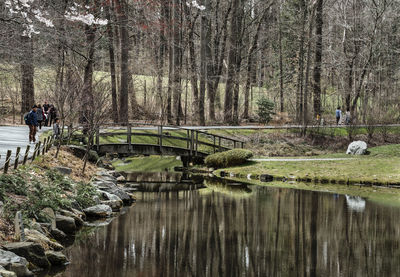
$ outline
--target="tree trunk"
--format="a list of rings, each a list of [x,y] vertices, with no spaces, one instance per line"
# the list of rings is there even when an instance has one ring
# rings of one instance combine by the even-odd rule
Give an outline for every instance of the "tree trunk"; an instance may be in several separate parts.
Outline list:
[[[30,110],[34,104],[34,77],[33,54],[33,43],[32,39],[28,37],[22,36],[21,40],[23,47],[23,55],[21,63],[21,94],[22,100],[21,109],[21,113],[25,113],[30,111]]]
[[[238,51],[237,47],[240,34],[239,25],[240,27],[239,18],[242,1],[240,0],[233,0],[233,4],[232,8],[233,12],[231,19],[230,34],[229,40],[230,44],[228,54],[228,64],[226,86],[225,92],[224,115],[224,122],[231,124],[233,123],[233,103],[234,91],[236,74],[237,68],[236,70]]]
[[[120,123],[127,123],[129,120],[129,113],[128,115],[129,107],[129,91],[130,87],[131,75],[129,67],[129,53],[130,43],[128,27],[127,28],[128,20],[127,13],[127,8],[125,0],[116,0],[117,5],[118,19],[120,27],[120,36],[121,60],[120,64],[121,78],[120,84],[119,111],[119,119]]]
[[[167,5],[169,1],[165,0],[162,0],[162,4],[160,13],[161,15],[161,27],[159,37],[159,46],[157,56],[157,60],[156,62],[158,67],[157,70],[157,104],[160,109],[161,122],[164,118],[164,112],[163,89],[163,85],[164,65],[164,61],[166,49],[165,27],[164,27],[167,21],[168,11]]]
[[[175,124],[180,126],[180,117],[182,112],[181,107],[181,69],[182,65],[181,60],[181,28],[179,25],[180,20],[180,16],[181,0],[174,0],[173,13],[173,63],[173,75],[172,79],[173,83],[173,110],[175,117]]]
[[[322,42],[323,12],[323,0],[317,0],[316,7],[316,44],[315,53],[314,70],[313,75],[314,83],[313,81],[314,113],[314,117],[321,114],[321,82],[322,60]]]
[[[252,43],[248,52],[247,65],[247,72],[245,89],[244,96],[245,96],[244,103],[244,109],[243,118],[248,119],[249,117],[249,96],[250,88],[252,84],[252,76],[254,63],[253,61],[253,57],[254,53],[257,48],[258,41],[259,35],[261,29],[262,23],[264,19],[264,14],[260,19],[258,23],[256,32],[253,39]],[[266,12],[265,10],[264,13]]]
[[[311,63],[311,47],[313,27],[314,9],[313,10],[309,20],[309,26],[307,48],[307,59],[306,68],[305,79],[304,88],[303,109],[303,124],[305,127],[308,123],[308,102],[309,76],[310,69]]]
[[[208,27],[209,29],[209,24],[208,13],[210,12],[207,8],[202,12],[201,19],[200,42],[200,91],[198,105],[198,112],[199,112],[198,116],[199,124],[203,126],[205,125],[205,113],[204,109],[205,95],[207,76],[208,62],[209,60],[208,55],[211,51],[208,51],[208,43],[210,39],[209,35]],[[204,6],[209,8],[209,0],[204,0]]]
[[[296,103],[296,118],[299,123],[301,122],[302,115],[303,111],[303,95],[304,73],[304,43],[306,34],[305,29],[306,22],[307,18],[307,8],[305,0],[301,0],[301,7],[303,14],[301,21],[301,33],[300,38],[299,55],[298,82],[297,86]]]
[[[284,101],[283,82],[283,62],[282,43],[282,33],[281,10],[281,6],[279,6],[279,13],[278,17],[279,31],[278,37],[279,43],[279,61],[280,83],[279,81],[280,87],[280,111],[281,113],[284,112]]]
[[[109,56],[110,67],[111,81],[112,106],[111,112],[114,123],[118,123],[118,109],[117,94],[116,75],[115,62],[114,39],[114,35],[110,13],[110,10],[114,10],[113,9],[109,7],[112,5],[111,0],[105,8],[106,18],[108,20],[107,29],[108,40]]]
[[[82,97],[83,101],[81,102],[82,106],[81,111],[82,111],[81,118],[81,122],[84,126],[84,133],[86,134],[92,123],[91,120],[92,119],[91,115],[93,104],[93,67],[94,63],[95,43],[95,39],[96,27],[94,26],[85,25],[86,40],[86,44],[88,48],[87,60],[84,73],[84,78],[83,93]]]

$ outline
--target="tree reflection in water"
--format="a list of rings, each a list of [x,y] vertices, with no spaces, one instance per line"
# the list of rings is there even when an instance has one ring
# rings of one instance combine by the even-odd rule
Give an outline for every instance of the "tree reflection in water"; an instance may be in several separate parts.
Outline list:
[[[245,197],[241,197],[236,189],[234,194],[229,194],[225,184],[224,190],[216,191],[209,188],[195,191],[152,193],[142,193],[137,195],[137,203],[125,214],[116,219],[109,225],[96,231],[92,238],[73,247],[67,252],[71,262],[63,276],[400,276],[400,230],[400,209],[382,206],[367,201],[363,212],[349,208],[345,196],[313,192],[252,186],[244,190]]]

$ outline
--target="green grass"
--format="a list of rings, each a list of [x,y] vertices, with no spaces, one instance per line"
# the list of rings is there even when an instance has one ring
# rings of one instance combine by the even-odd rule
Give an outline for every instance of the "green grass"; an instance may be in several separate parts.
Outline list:
[[[344,154],[337,154],[318,156],[314,158],[337,157],[346,157],[352,159],[339,161],[296,161],[252,162],[242,166],[228,168],[223,170],[237,174],[246,174],[251,173],[256,175],[265,174],[269,174],[275,176],[295,176],[298,178],[324,179],[340,181],[365,182],[396,183],[400,183],[400,144],[395,145],[389,145],[372,148],[370,150],[371,154],[364,156],[351,156]]]
[[[157,156],[150,156],[148,157],[137,157],[127,158],[125,161],[119,160],[113,163],[113,165],[117,171],[130,172],[157,172],[166,170],[171,171],[177,166],[182,166],[182,162],[174,157],[169,156],[165,157]]]

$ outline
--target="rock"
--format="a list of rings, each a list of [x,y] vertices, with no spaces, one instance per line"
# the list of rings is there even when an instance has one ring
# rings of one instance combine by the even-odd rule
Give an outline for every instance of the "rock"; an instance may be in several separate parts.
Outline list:
[[[102,218],[106,217],[110,217],[112,214],[112,210],[110,206],[103,204],[98,204],[100,205],[93,206],[88,208],[84,210],[85,214],[89,217]]]
[[[122,203],[122,200],[116,195],[106,192],[107,191],[98,190],[97,192],[101,195],[102,195],[103,198],[107,200],[117,201],[121,201]]]
[[[54,212],[53,209],[49,208],[46,208],[41,211],[41,212],[50,222],[51,223],[51,227],[54,228],[56,227],[56,217]]]
[[[132,202],[132,197],[126,192],[122,189],[118,187],[115,183],[107,181],[99,181],[92,184],[97,187],[100,190],[108,192],[108,193],[113,194],[119,197],[124,203],[128,204]]]
[[[113,212],[119,212],[121,209],[123,205],[123,202],[121,200],[117,201],[112,200],[108,200],[106,201],[101,201],[102,204],[107,205],[111,208]]]
[[[127,179],[123,176],[119,176],[118,178],[117,176],[117,181],[120,182],[125,182],[126,180]]]
[[[56,228],[54,228],[50,230],[50,233],[53,238],[58,241],[63,242],[67,237],[67,235],[62,231]]]
[[[55,170],[64,175],[70,175],[72,173],[72,169],[67,167],[54,167]]]
[[[272,182],[274,178],[272,175],[266,174],[261,174],[260,177],[260,181],[263,182]]]
[[[84,222],[82,218],[78,215],[70,211],[64,210],[59,210],[60,214],[65,216],[73,218],[75,221],[75,225],[78,227],[80,227],[84,225]]]
[[[368,146],[367,148],[367,143],[363,141],[353,141],[348,147],[346,154],[357,155],[365,155],[367,152]]]
[[[49,239],[48,237],[41,233],[36,230],[25,229],[26,239],[26,241],[34,242],[38,243],[46,250],[52,249],[55,250],[63,250],[64,248],[62,245]]]
[[[16,273],[15,273],[11,271],[6,270],[4,267],[0,266],[0,276],[5,277],[17,277]]]
[[[23,257],[21,257],[12,252],[0,249],[0,266],[1,266],[6,270],[10,271],[15,272],[16,276],[20,277],[21,276],[33,276],[33,274],[29,271],[27,267],[28,263],[26,259]],[[3,276],[2,273],[0,270],[0,276]]]
[[[36,266],[42,268],[46,268],[50,265],[45,255],[45,253],[44,249],[40,244],[32,242],[15,242],[13,243],[9,243],[3,246],[3,248],[25,258],[31,263]]]
[[[67,234],[74,234],[77,230],[77,229],[74,218],[57,214],[56,217],[56,227],[62,231]]]
[[[45,253],[48,260],[52,266],[57,266],[64,265],[69,262],[68,261],[65,255],[60,252],[53,251],[49,250],[51,251],[46,251]]]

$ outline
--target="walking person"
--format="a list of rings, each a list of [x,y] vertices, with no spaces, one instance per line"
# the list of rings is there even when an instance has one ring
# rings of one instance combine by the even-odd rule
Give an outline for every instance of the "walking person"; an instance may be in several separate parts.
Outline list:
[[[42,108],[40,104],[39,104],[36,111],[38,124],[40,130],[41,130],[43,121],[44,119],[44,113]]]
[[[338,106],[335,113],[336,117],[336,123],[338,126],[342,115],[341,108],[342,107]]]
[[[35,104],[32,109],[25,117],[25,122],[29,127],[29,143],[35,143],[36,141],[36,135],[38,123],[37,118],[37,107]]]
[[[51,127],[55,121],[57,117],[57,112],[55,107],[53,106],[55,105],[51,105],[51,108],[49,114],[50,112],[50,120],[49,120],[50,122],[49,123]]]
[[[349,125],[351,120],[351,116],[349,108],[347,108],[345,116],[345,124],[348,125]]]
[[[59,138],[61,134],[59,123],[59,119],[57,118],[56,117],[55,122],[53,126],[53,134],[56,139],[60,139]]]

